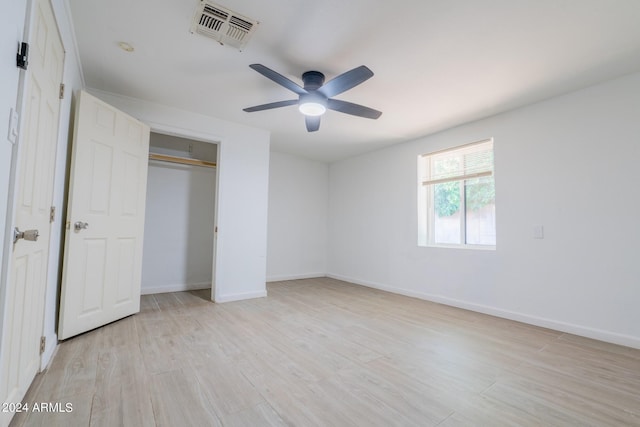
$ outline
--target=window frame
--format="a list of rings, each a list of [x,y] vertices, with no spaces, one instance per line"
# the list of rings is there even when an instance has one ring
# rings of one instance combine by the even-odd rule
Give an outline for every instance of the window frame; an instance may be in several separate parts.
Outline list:
[[[494,141],[492,137],[478,141],[432,152],[420,154],[417,159],[418,167],[418,246],[427,247],[484,250],[495,250],[498,244],[477,244],[467,243],[467,197],[466,182],[472,179],[489,176],[493,179],[493,183],[495,187],[495,158],[492,159],[491,171],[487,173],[471,174],[462,174],[460,179],[431,180],[431,159],[435,156],[449,152],[462,151],[466,148],[490,143],[492,155],[494,151]],[[435,185],[447,182],[459,182],[460,200],[460,243],[435,243],[436,216],[434,199]],[[494,228],[497,226],[494,216]],[[432,181],[428,185],[425,181]]]

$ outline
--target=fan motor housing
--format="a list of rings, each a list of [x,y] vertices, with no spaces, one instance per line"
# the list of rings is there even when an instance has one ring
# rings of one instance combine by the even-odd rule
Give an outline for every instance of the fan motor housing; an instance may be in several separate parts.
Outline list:
[[[304,90],[316,90],[324,84],[325,77],[323,73],[316,71],[308,71],[302,74],[302,78],[304,85]]]

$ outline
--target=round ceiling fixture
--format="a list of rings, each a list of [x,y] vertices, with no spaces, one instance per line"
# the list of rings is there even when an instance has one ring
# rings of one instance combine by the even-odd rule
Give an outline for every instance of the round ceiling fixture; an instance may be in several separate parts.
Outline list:
[[[133,46],[129,43],[122,41],[118,43],[118,45],[119,47],[126,52],[132,52],[135,50]]]
[[[303,114],[307,116],[319,116],[323,115],[326,111],[327,102],[327,98],[316,92],[305,94],[300,95],[299,100],[299,111]]]
[[[303,114],[307,116],[319,116],[323,115],[326,111],[326,107],[320,103],[312,102],[308,102],[299,104],[299,111]]]

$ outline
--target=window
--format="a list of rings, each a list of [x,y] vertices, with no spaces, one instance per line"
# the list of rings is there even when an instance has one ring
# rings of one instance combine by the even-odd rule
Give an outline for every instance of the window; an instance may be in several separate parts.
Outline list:
[[[493,168],[493,140],[487,140],[435,153],[418,156],[418,193],[419,235],[418,244],[422,246],[441,246],[494,248],[496,244],[495,209],[495,192]]]

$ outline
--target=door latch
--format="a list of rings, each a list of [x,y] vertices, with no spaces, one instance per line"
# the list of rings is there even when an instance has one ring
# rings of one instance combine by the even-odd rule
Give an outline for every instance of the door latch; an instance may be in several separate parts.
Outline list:
[[[18,227],[14,227],[13,240],[14,245],[18,240],[23,239],[29,241],[37,241],[37,240],[39,236],[39,231],[36,229],[21,231],[20,231]]]
[[[24,42],[23,41],[20,45],[16,60],[16,66],[24,70],[27,70],[29,53],[29,44]]]
[[[84,229],[88,228],[89,224],[85,222],[78,221],[74,223],[74,229],[77,233],[78,232]]]

